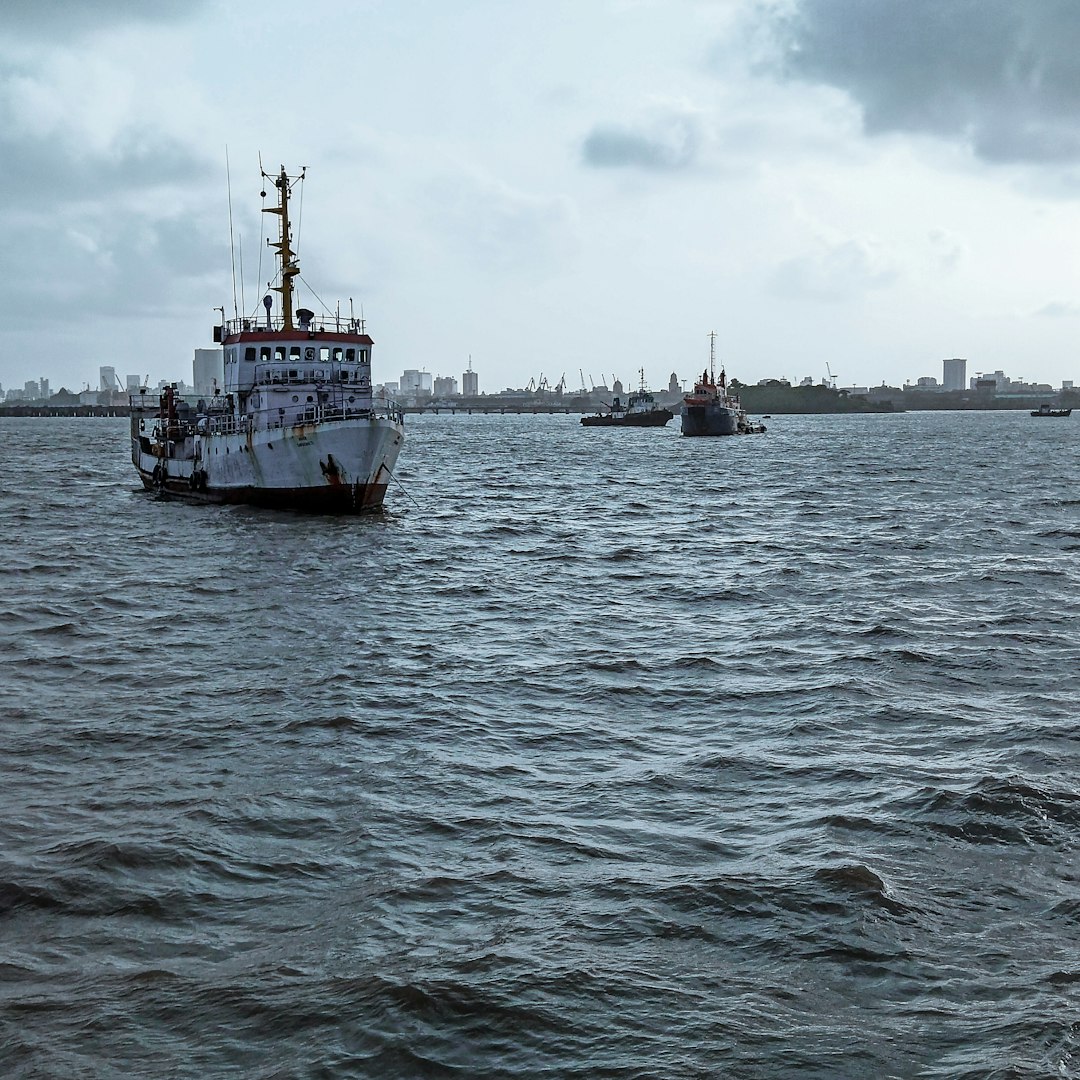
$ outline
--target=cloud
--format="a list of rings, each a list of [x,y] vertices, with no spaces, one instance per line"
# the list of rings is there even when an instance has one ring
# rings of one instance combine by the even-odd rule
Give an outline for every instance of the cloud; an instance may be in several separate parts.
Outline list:
[[[635,127],[620,125],[598,125],[585,139],[582,145],[582,154],[585,164],[597,168],[631,168],[660,171],[675,171],[690,168],[697,162],[704,140],[700,118],[696,114],[683,110],[662,110]]]
[[[952,272],[965,261],[968,255],[967,245],[957,236],[948,230],[940,229],[934,229],[929,232],[928,237],[932,258],[938,268],[946,272]]]
[[[781,262],[773,273],[770,286],[773,293],[788,298],[835,302],[853,299],[868,291],[888,287],[900,277],[898,268],[879,243],[873,240],[854,238],[831,244],[821,241],[818,250]]]
[[[847,92],[862,110],[864,129],[870,134],[896,132],[929,134],[968,143],[979,158],[994,163],[1058,163],[1080,161],[1080,55],[1075,46],[1080,37],[1080,4],[1072,0],[797,0],[784,16],[775,7],[761,8],[775,33],[779,49],[775,62],[788,78],[831,85]]]
[[[1073,301],[1050,301],[1032,314],[1037,318],[1074,318],[1080,316],[1080,303]]]
[[[210,292],[206,279],[221,277],[221,269],[228,266],[228,252],[220,237],[202,219],[156,218],[137,212],[116,214],[101,208],[84,213],[22,221],[9,229],[9,244],[19,252],[20,274],[10,282],[6,328],[11,331],[36,325],[81,322],[105,316],[127,318],[144,314],[165,315],[184,310],[186,305],[206,303]]]
[[[455,262],[467,261],[485,270],[498,273],[512,270],[533,276],[545,274],[562,266],[575,255],[577,243],[576,215],[572,203],[564,197],[541,197],[517,190],[494,178],[466,173],[454,176],[444,176],[428,188],[428,219],[432,234],[440,236],[448,246]]]
[[[194,19],[205,0],[3,0],[3,27],[5,35],[52,41],[76,38],[88,33],[134,24],[179,22]]]
[[[104,151],[96,151],[74,145],[58,138],[46,139],[27,137],[21,139],[0,137],[0,157],[8,164],[0,173],[0,199],[9,205],[16,204],[23,211],[43,208],[58,203],[84,202],[103,198],[112,199],[123,191],[142,191],[156,185],[169,185],[211,176],[211,166],[174,139],[146,130],[129,131],[113,146]]]

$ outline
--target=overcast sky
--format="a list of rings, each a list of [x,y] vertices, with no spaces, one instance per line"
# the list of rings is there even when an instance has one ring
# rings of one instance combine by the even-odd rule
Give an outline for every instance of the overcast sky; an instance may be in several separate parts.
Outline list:
[[[707,363],[711,329],[727,373],[744,381],[836,374],[840,385],[893,384],[941,373],[943,357],[968,357],[968,369],[1054,382],[1080,377],[1080,3],[1067,0],[356,0],[4,0],[0,7],[0,217],[6,242],[6,292],[0,324],[0,380],[6,388],[43,375],[74,390],[97,382],[97,369],[190,380],[193,349],[210,346],[216,306],[233,310],[226,152],[231,166],[234,245],[243,255],[241,310],[256,310],[270,273],[258,165],[309,168],[298,231],[303,304],[362,308],[373,338],[377,380],[417,367],[459,378],[470,358],[487,392],[540,380],[636,382],[640,367],[652,386],[691,376]]]

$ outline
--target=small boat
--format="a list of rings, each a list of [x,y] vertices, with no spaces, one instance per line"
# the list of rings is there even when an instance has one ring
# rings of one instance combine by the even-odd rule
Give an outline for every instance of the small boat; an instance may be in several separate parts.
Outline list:
[[[1067,417],[1071,415],[1072,408],[1060,409],[1054,409],[1048,404],[1043,404],[1036,410],[1032,410],[1030,414],[1033,417]]]
[[[270,292],[263,299],[265,318],[237,316],[214,327],[214,340],[223,346],[224,389],[197,401],[184,400],[172,383],[159,396],[144,389],[131,396],[131,443],[133,463],[145,488],[166,496],[198,502],[254,504],[260,506],[348,514],[380,510],[404,439],[403,415],[396,403],[374,399],[371,376],[372,341],[362,320],[295,307],[293,278],[300,273],[288,213],[293,186],[304,178],[288,176],[283,166],[277,176],[263,174],[266,185],[277,189],[278,205],[263,210],[279,217],[278,281],[270,290],[281,295],[280,310],[274,315]]]
[[[616,396],[610,406],[605,406],[609,412],[582,417],[581,425],[593,427],[658,427],[666,425],[675,415],[668,409],[658,406],[653,395],[645,386],[643,369],[640,369],[640,388],[631,393],[625,405],[621,403],[620,398]]]
[[[764,433],[766,429],[763,423],[750,420],[742,406],[738,395],[728,390],[726,372],[723,368],[718,379],[715,374],[715,331],[710,336],[710,366],[695,383],[694,391],[685,395],[681,413],[681,427],[683,436],[714,436]]]

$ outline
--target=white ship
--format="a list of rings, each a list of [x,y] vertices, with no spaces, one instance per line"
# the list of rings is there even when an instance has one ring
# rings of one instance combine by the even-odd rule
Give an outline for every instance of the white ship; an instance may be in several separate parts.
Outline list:
[[[374,400],[371,379],[372,342],[361,320],[333,315],[324,318],[305,308],[294,309],[293,278],[299,274],[288,215],[291,190],[304,176],[290,177],[282,166],[278,177],[265,176],[278,190],[278,205],[263,210],[280,216],[278,251],[280,312],[273,314],[273,297],[264,297],[265,318],[236,318],[214,328],[214,340],[224,347],[224,387],[196,403],[181,397],[173,386],[153,395],[146,389],[131,396],[132,459],[145,487],[170,496],[212,503],[242,503],[323,512],[356,513],[381,509],[404,437],[403,413],[394,402]]]

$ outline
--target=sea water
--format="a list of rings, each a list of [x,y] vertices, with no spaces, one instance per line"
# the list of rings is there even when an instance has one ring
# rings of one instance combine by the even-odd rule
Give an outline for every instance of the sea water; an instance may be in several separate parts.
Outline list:
[[[1080,1075],[1080,749],[1079,742],[1080,426],[1016,413],[912,413],[899,415],[772,417],[763,436],[689,440],[668,429],[585,429],[567,416],[412,416],[385,515],[349,520],[160,501],[137,485],[123,419],[0,419],[0,824],[0,1073],[6,1077],[887,1077],[1002,1078]]]

